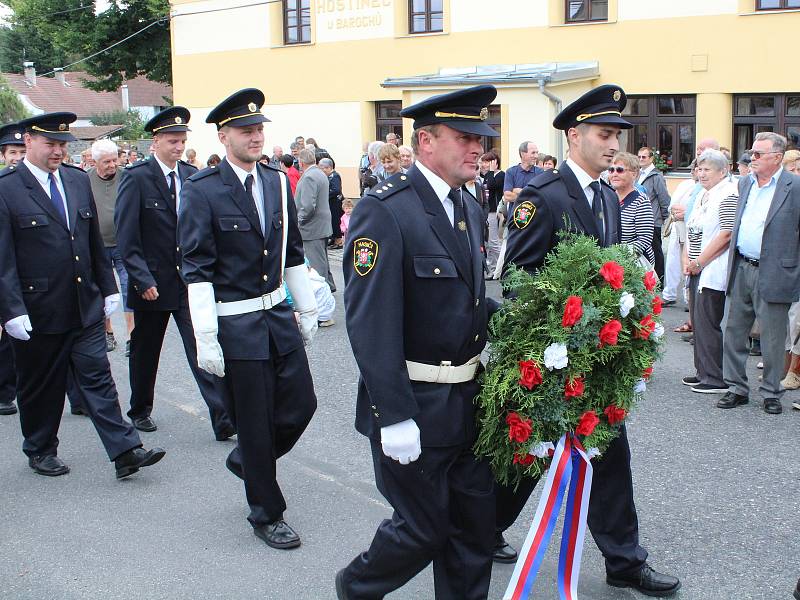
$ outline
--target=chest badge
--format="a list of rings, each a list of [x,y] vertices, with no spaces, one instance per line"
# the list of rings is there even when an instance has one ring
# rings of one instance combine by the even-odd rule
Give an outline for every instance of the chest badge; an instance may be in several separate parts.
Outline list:
[[[529,201],[524,201],[514,208],[513,221],[516,227],[521,230],[527,227],[534,217],[537,208]]]
[[[354,255],[353,259],[354,269],[359,276],[365,276],[375,267],[378,257],[379,247],[376,242],[368,238],[360,238],[355,240],[353,248]]]

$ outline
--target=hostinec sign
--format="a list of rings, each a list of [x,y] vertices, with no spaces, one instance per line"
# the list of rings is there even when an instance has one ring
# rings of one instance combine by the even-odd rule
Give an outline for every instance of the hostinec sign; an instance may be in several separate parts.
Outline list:
[[[394,10],[392,0],[316,0],[315,4],[316,18],[316,42],[320,43],[386,37],[394,36]]]

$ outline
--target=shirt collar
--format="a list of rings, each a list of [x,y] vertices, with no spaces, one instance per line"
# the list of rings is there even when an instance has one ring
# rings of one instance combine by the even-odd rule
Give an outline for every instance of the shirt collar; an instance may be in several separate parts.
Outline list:
[[[655,164],[653,163],[652,162],[649,166],[644,169],[641,170],[641,176],[643,177],[647,175],[655,169]]]
[[[447,198],[452,188],[444,180],[434,173],[421,162],[418,160],[415,164],[419,170],[429,183],[433,189],[438,199],[442,201]]]
[[[26,166],[35,177],[39,181],[41,185],[45,186],[49,186],[49,178],[50,172],[42,169],[35,165],[31,162],[26,157],[22,159]],[[53,173],[57,181],[60,181],[59,173],[57,169],[54,173]]]
[[[256,173],[256,165],[254,164],[252,171],[246,171],[240,167],[234,164],[230,161],[227,162],[237,176],[243,186],[244,186],[245,180],[248,175],[253,175],[255,180],[257,180]],[[253,183],[256,184],[256,181]]]
[[[598,181],[597,179],[593,178],[587,173],[576,163],[569,158],[565,161],[576,177],[582,189],[586,188],[592,183]]]
[[[178,165],[176,162],[175,169],[170,169],[167,165],[160,161],[155,153],[151,156],[156,160],[162,171],[165,177],[168,177],[170,172],[175,172],[178,176]]]
[[[771,181],[764,187],[767,187],[777,183],[778,178],[779,178],[783,171],[783,167],[781,167],[770,177]],[[758,182],[756,176],[751,172],[749,175],[751,182],[754,183],[756,188],[758,188]]]

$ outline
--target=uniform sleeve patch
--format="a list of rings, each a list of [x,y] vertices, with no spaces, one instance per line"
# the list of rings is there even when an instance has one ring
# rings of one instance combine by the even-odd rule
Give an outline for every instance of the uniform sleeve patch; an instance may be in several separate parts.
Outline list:
[[[513,221],[516,227],[521,230],[527,227],[534,217],[536,211],[536,207],[531,201],[524,201],[514,208]]]
[[[375,266],[377,262],[379,247],[376,242],[368,238],[360,238],[354,241],[353,249],[354,255],[353,259],[354,265],[354,269],[358,275],[363,276],[367,275]]]

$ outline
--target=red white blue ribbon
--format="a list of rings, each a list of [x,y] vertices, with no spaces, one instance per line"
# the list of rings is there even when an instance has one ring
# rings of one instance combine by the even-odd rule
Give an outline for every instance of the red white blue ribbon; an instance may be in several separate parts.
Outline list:
[[[525,600],[529,598],[558,518],[565,495],[567,500],[558,569],[558,587],[560,600],[577,600],[577,588],[592,480],[592,465],[576,435],[569,433],[561,437],[556,447],[534,519],[516,564],[510,581],[502,600]]]

